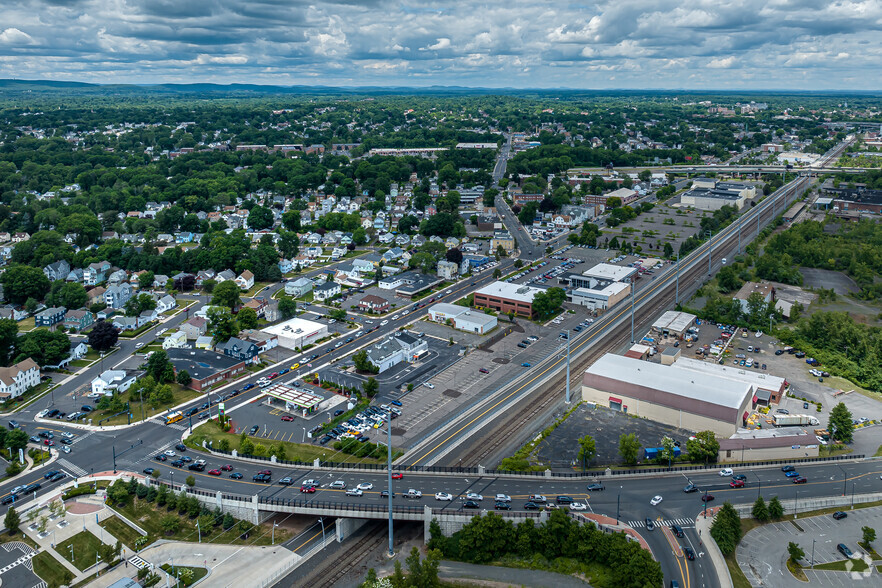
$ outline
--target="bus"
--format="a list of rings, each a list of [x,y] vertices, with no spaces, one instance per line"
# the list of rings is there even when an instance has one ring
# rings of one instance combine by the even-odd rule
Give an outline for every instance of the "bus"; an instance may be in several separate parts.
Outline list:
[[[177,422],[183,419],[183,415],[180,411],[176,411],[167,415],[165,423],[166,425]]]

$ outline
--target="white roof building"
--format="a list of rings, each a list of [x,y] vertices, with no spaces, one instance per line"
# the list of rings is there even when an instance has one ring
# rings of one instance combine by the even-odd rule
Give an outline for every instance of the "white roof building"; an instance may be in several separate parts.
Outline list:
[[[328,335],[328,325],[299,318],[292,318],[285,322],[270,326],[262,329],[263,332],[278,337],[278,345],[290,349],[302,348]]]
[[[622,282],[631,280],[638,270],[633,267],[621,266],[604,263],[600,263],[582,273],[584,277],[593,277],[598,279],[607,280],[618,282]]]

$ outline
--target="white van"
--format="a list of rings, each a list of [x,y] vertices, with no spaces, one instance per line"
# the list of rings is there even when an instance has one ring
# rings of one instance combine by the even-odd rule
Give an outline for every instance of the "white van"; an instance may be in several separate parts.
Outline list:
[[[722,262],[721,260],[722,265],[726,265],[727,264],[727,260],[726,258],[722,258]]]

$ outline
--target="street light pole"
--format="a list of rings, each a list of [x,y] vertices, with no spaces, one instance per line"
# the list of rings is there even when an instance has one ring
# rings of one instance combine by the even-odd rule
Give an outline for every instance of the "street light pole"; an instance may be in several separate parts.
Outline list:
[[[814,566],[814,552],[816,539],[813,539],[812,544],[812,548],[811,565],[812,569]]]
[[[678,250],[677,254],[676,271],[676,287],[675,304],[679,306],[679,283],[680,261],[680,255]]]
[[[325,530],[323,522],[323,518],[320,517],[318,520],[321,526],[322,530],[322,538],[323,536],[322,544],[322,548],[324,548],[325,544]]]
[[[392,486],[392,460],[391,437],[391,409],[387,416],[387,472],[388,494],[388,554],[390,558],[394,555],[393,542],[393,523],[392,500],[393,493]]]
[[[621,488],[620,486],[620,491],[617,496],[617,514],[616,519],[617,523],[615,524],[619,525],[620,509],[620,500]]]
[[[631,341],[632,345],[635,341],[634,334],[634,324],[635,302],[634,298],[635,292],[634,281],[631,277]]]
[[[571,332],[568,328],[567,333],[567,352],[566,375],[566,404],[570,404],[570,336]]]

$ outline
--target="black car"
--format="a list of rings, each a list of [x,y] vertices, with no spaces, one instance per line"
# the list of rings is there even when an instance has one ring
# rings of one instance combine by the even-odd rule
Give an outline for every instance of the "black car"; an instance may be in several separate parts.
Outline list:
[[[182,460],[178,459],[179,460],[171,461],[170,465],[178,468],[182,468],[184,466],[184,462]]]
[[[175,445],[175,449],[182,452],[187,451],[187,446],[179,443],[180,444]]]
[[[389,492],[388,490],[384,490],[380,492],[380,497],[383,498],[388,498],[389,496]],[[395,493],[393,491],[392,495],[393,499],[395,497]]]
[[[184,417],[188,417],[191,416],[197,412],[198,412],[198,408],[197,407],[193,407],[184,412]]]
[[[788,472],[795,471],[795,467],[792,465],[786,465],[781,468],[782,473],[783,472]]]
[[[510,504],[506,502],[502,502],[499,501],[495,502],[494,507],[497,510],[510,510],[511,508]]]
[[[259,426],[257,425],[253,425],[249,431],[249,435],[253,436],[254,435],[259,431]]]
[[[167,456],[163,454],[157,454],[154,459],[163,462],[167,461]]]
[[[523,506],[524,510],[540,510],[540,506],[533,502],[528,502]]]
[[[337,409],[333,414],[334,417],[338,416],[344,413],[344,410],[341,409]]]
[[[852,558],[853,554],[849,548],[844,544],[841,543],[837,545],[837,549],[842,555],[848,559]]]
[[[468,500],[463,503],[463,508],[474,509],[479,509],[480,505],[475,501],[471,500]]]
[[[670,527],[676,536],[681,538],[685,535],[682,529],[679,525],[673,524]]]
[[[738,475],[733,475],[732,478],[734,480],[739,480],[746,481],[746,475],[740,474],[736,474]]]
[[[57,409],[53,409],[45,416],[48,418],[54,418],[60,411]]]
[[[205,470],[205,464],[203,463],[196,462],[196,463],[189,464],[188,469],[192,471],[197,471],[201,472]]]
[[[272,477],[265,474],[258,474],[252,477],[254,482],[270,483]]]
[[[62,438],[59,442],[65,445],[71,445],[73,442],[74,441],[68,438]]]
[[[185,463],[189,463],[192,462],[192,458],[188,456],[184,455],[182,456],[181,456],[180,460]]]
[[[319,444],[322,445],[324,445],[328,443],[332,438],[333,437],[328,436],[324,436],[319,440]]]
[[[684,546],[683,548],[683,552],[687,559],[691,561],[695,559],[695,555],[693,550],[688,546]]]
[[[688,484],[688,485],[684,487],[684,492],[686,493],[690,493],[698,491],[699,489],[695,484],[691,483]]]
[[[556,502],[559,504],[572,504],[574,501],[572,497],[563,495],[561,495],[556,497]]]
[[[602,491],[605,489],[604,488],[603,484],[597,483],[592,483],[587,486],[587,490],[590,491]]]
[[[231,474],[230,473],[230,478],[238,480],[243,478],[243,475],[239,472],[235,472]]]
[[[204,410],[210,407],[210,403],[207,402],[200,405],[199,410]]]
[[[81,411],[86,412],[90,412],[94,410],[92,406],[88,405],[85,405],[81,406]]]
[[[7,505],[12,503],[19,497],[15,494],[10,494],[6,496],[0,502],[0,504],[5,505]]]
[[[840,520],[847,517],[847,513],[841,511],[837,511],[832,514],[832,517],[836,520]]]
[[[150,467],[143,469],[143,473],[147,474],[148,475],[152,475],[155,470],[153,469],[155,468],[148,468]]]
[[[653,519],[647,518],[645,520],[646,527],[648,531],[650,531],[654,530],[654,524],[652,520]]]
[[[48,479],[61,472],[56,470],[52,470],[50,471],[45,473],[44,475],[44,479]]]
[[[49,479],[50,482],[54,482],[59,481],[67,477],[66,473],[62,472],[58,472]]]

